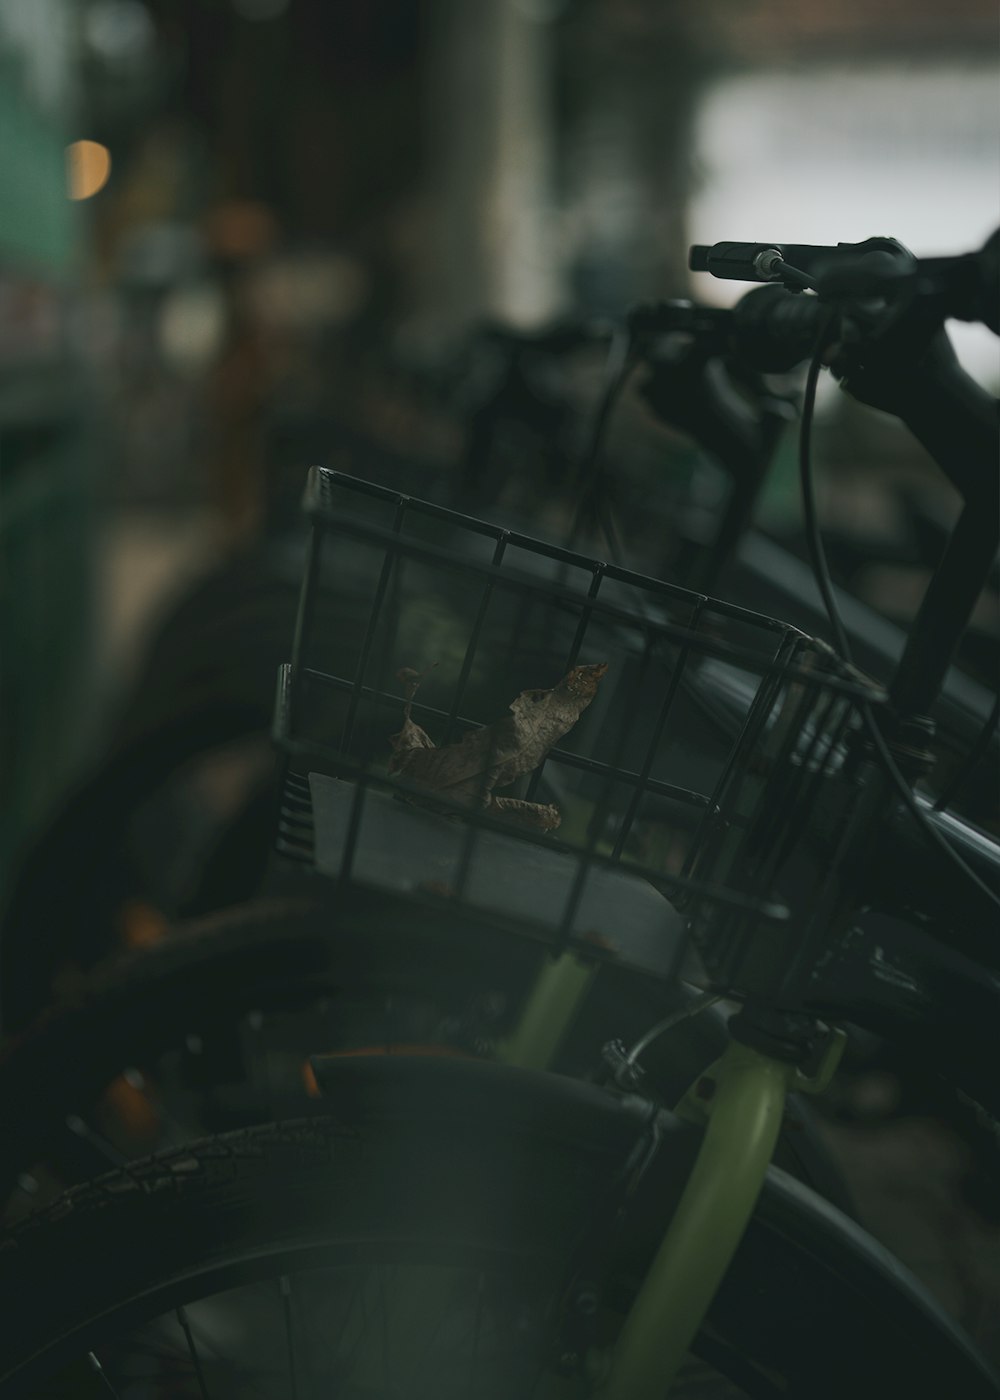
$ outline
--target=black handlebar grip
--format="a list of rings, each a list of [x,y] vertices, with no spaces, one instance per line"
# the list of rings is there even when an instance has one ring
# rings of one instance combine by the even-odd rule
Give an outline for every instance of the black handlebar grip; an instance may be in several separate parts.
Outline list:
[[[757,288],[745,295],[733,310],[733,348],[739,359],[752,368],[764,372],[784,372],[809,358],[814,350],[824,308],[817,298],[794,293],[774,285]]]
[[[692,245],[689,250],[689,259],[688,266],[691,271],[700,272],[707,272],[709,268],[708,258],[711,250],[708,245]]]

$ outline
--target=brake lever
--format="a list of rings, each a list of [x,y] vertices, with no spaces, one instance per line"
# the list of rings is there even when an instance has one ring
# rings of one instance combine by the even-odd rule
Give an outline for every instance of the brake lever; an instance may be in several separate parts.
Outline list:
[[[875,254],[882,254],[915,262],[913,254],[894,238],[876,236],[858,243],[840,243],[836,245],[805,245],[785,243],[754,243],[725,241],[710,245],[694,245],[689,250],[689,270],[707,272],[719,279],[767,283],[780,283],[786,280],[786,269],[791,269],[812,279],[816,278],[820,270],[846,261],[856,263],[858,259]]]

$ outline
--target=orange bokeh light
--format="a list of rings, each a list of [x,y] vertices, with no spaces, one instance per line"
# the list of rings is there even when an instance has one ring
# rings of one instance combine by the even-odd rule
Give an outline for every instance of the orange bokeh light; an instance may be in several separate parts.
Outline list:
[[[92,197],[104,187],[110,177],[111,159],[108,149],[100,143],[89,140],[79,140],[70,144],[66,150],[67,174],[67,191],[70,199],[79,201]]]

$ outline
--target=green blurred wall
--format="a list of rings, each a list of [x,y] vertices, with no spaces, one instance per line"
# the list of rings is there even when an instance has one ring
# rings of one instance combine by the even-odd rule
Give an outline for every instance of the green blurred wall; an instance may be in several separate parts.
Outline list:
[[[87,451],[86,410],[79,366],[75,363],[66,328],[74,287],[76,210],[66,196],[65,154],[71,108],[74,7],[60,0],[2,0],[0,7],[0,910],[4,902],[15,851],[53,806],[83,754],[91,724],[95,519],[92,462]]]

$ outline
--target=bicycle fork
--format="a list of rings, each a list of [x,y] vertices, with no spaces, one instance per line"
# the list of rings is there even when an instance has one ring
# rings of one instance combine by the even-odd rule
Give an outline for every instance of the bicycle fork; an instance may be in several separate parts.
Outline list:
[[[814,1074],[806,1075],[796,1062],[734,1039],[717,1061],[702,1074],[677,1105],[676,1114],[706,1125],[704,1139],[679,1203],[612,1350],[588,1357],[594,1400],[664,1400],[692,1344],[752,1215],[780,1132],[788,1092],[819,1093],[829,1085],[846,1043],[845,1031],[832,1029]],[[522,1067],[547,1068],[587,994],[597,966],[568,951],[543,965],[517,1026],[500,1053],[507,1063]]]
[[[703,1143],[674,1215],[611,1352],[590,1358],[596,1386],[594,1395],[602,1400],[663,1400],[695,1338],[753,1212],[780,1131],[786,1096],[792,1089],[818,1093],[830,1082],[847,1040],[844,1031],[833,1030],[815,1074],[806,1077],[797,1066],[734,1040],[719,1060],[700,1077],[677,1106],[677,1114],[708,1121]]]

